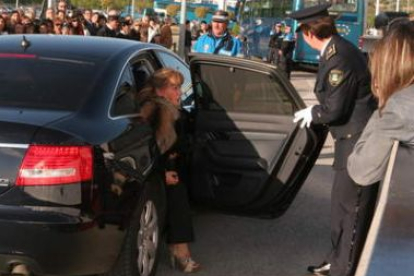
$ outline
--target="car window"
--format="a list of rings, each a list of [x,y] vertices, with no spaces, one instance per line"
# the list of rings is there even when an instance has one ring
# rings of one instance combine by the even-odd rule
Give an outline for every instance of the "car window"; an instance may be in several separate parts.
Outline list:
[[[0,58],[0,81],[1,85],[0,94],[0,106],[4,106],[35,109],[44,109],[73,111],[78,109],[83,102],[93,90],[93,86],[99,67],[95,62],[69,59],[68,60],[62,59],[49,58],[45,56],[39,57],[33,57],[29,55],[15,58],[11,55],[4,58]]]
[[[145,85],[148,79],[153,73],[155,70],[156,65],[154,65],[154,61],[152,56],[148,54],[143,54],[145,55],[140,55],[140,57],[134,60],[131,64],[123,73],[120,79],[111,111],[111,116],[119,116],[134,115],[138,112],[139,108],[136,104],[135,100],[136,96]]]
[[[166,52],[160,51],[157,53],[160,59],[164,66],[164,67],[168,67],[179,71],[183,74],[184,78],[184,82],[182,86],[182,102],[184,107],[192,106],[193,104],[193,91],[190,71],[189,70],[187,64],[175,56]]]
[[[137,113],[137,107],[135,101],[135,96],[137,91],[135,85],[133,77],[129,67],[128,66],[121,76],[119,84],[116,90],[116,92],[112,107],[111,114],[112,117],[123,116]]]
[[[269,75],[252,71],[242,68],[231,68],[215,65],[202,65],[200,69],[202,73],[199,83],[196,88],[197,94],[201,96],[202,102],[202,108],[213,110],[225,110],[231,112],[242,112],[259,114],[292,115],[294,110],[294,105],[285,88],[277,81]]]

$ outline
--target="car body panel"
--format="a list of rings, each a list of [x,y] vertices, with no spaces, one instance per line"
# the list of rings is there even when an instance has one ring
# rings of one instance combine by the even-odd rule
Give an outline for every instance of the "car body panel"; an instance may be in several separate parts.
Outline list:
[[[390,156],[389,164],[384,179],[381,184],[376,209],[355,276],[407,275],[411,275],[414,270],[413,254],[414,240],[414,222],[412,215],[414,211],[414,207],[412,203],[413,199],[414,188],[412,184],[414,177],[414,173],[412,169],[414,150],[413,146],[401,144],[395,140]]]
[[[194,156],[192,160],[192,194],[194,198],[213,205],[217,208],[236,213],[253,214],[263,216],[278,216],[284,212],[305,179],[317,156],[326,136],[326,131],[316,131],[312,129],[300,129],[293,121],[294,112],[306,106],[281,71],[270,65],[239,59],[213,55],[194,54],[191,58],[190,66],[192,74],[195,97]]]

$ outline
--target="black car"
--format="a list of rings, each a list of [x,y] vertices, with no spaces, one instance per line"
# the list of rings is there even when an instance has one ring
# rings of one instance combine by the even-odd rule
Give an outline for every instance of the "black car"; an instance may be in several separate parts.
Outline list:
[[[190,68],[175,54],[160,46],[119,39],[71,36],[9,35],[0,38],[0,273],[17,273],[25,269],[36,275],[80,275],[108,273],[114,275],[154,275],[159,254],[165,211],[164,180],[157,163],[158,155],[152,129],[138,120],[134,96],[153,72],[161,67],[172,67],[182,72],[185,77],[183,98],[189,126],[188,168],[191,173],[191,180],[188,184],[192,200],[228,212],[251,216],[276,217],[285,211],[299,190],[318,155],[326,135],[326,129],[300,129],[292,121],[294,112],[306,106],[287,79],[273,66],[253,61],[214,55],[192,55]]]

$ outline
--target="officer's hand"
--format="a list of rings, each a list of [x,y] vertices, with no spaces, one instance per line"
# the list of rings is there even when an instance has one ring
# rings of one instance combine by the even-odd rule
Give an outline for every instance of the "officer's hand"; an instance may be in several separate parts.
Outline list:
[[[313,105],[298,111],[294,114],[294,117],[293,122],[296,123],[301,120],[302,120],[300,127],[302,128],[305,126],[309,128],[312,121],[312,111]]]

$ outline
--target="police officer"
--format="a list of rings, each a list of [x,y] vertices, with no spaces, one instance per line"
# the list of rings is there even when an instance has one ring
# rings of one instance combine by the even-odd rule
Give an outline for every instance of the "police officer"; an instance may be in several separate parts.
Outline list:
[[[280,48],[279,38],[283,36],[282,27],[281,23],[277,22],[274,26],[274,28],[273,32],[270,37],[268,46],[269,48],[268,57],[268,61],[269,63],[278,64],[279,62],[279,53],[281,46]]]
[[[279,57],[280,55],[279,64],[280,68],[285,72],[289,80],[291,78],[290,77],[293,65],[293,53],[295,46],[295,39],[293,34],[291,31],[291,26],[287,23],[284,28],[283,34],[281,37],[280,50]]]
[[[331,197],[331,251],[322,264],[308,267],[308,271],[315,274],[322,274],[334,276],[350,276],[354,274],[371,220],[376,200],[378,185],[363,187],[357,186],[348,175],[346,168],[346,161],[363,129],[375,108],[375,101],[370,91],[370,78],[366,60],[360,51],[352,44],[338,35],[333,18],[329,16],[328,9],[331,4],[324,4],[303,9],[291,14],[290,17],[297,20],[300,24],[297,31],[302,33],[304,39],[311,48],[320,51],[320,62],[314,91],[319,103],[295,113],[294,122],[300,122],[301,127],[309,127],[311,123],[323,125],[327,125],[335,141],[334,168],[335,174]]]
[[[212,27],[211,32],[200,37],[199,37],[194,46],[194,52],[204,53],[219,54],[223,55],[243,57],[241,44],[240,40],[230,35],[227,28],[229,20],[228,12],[222,10],[218,10],[213,14],[212,19]]]

